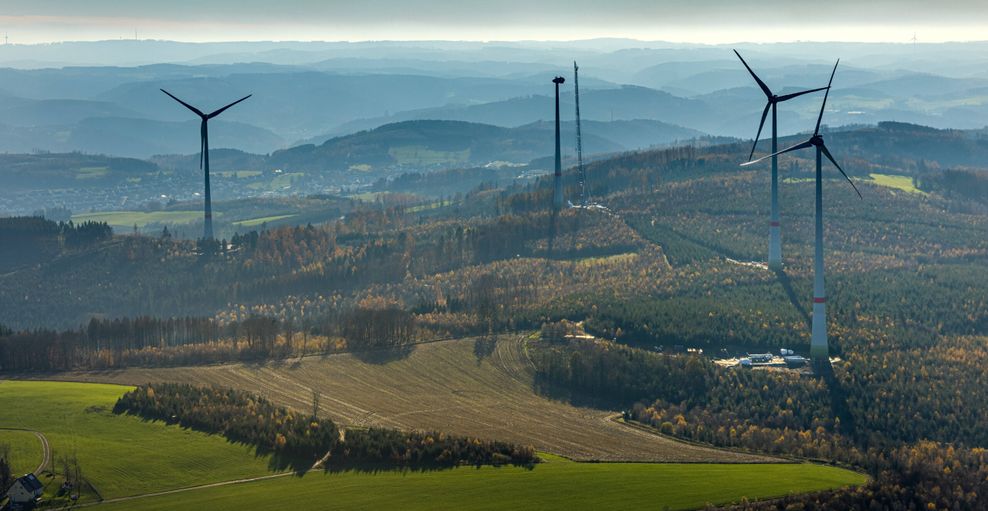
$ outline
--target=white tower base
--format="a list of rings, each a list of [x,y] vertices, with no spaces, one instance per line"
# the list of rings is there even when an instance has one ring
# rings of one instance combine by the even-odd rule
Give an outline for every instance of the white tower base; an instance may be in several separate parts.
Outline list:
[[[772,221],[770,224],[770,236],[768,262],[769,269],[775,271],[779,271],[783,268],[781,252],[781,234],[780,223],[776,221]]]
[[[816,364],[825,361],[829,361],[829,350],[827,334],[826,303],[826,298],[822,297],[814,297],[812,320],[812,331],[810,351],[810,356]]]

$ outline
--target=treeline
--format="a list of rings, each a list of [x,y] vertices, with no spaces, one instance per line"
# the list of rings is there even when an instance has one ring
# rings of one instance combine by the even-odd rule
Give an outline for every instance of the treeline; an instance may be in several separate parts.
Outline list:
[[[944,169],[939,171],[930,171],[919,174],[914,178],[915,185],[922,190],[930,192],[936,192],[944,195],[984,202],[988,196],[988,171],[971,169]]]
[[[84,328],[62,331],[40,330],[0,333],[0,372],[60,371],[79,369],[96,369],[142,365],[168,365],[199,364],[254,359],[287,354],[278,343],[278,335],[282,333],[282,324],[270,318],[252,317],[242,321],[223,324],[208,318],[184,318],[162,319],[140,317],[132,319],[91,319]]]
[[[224,435],[231,440],[255,446],[260,451],[315,460],[327,458],[330,467],[344,468],[361,465],[417,466],[447,467],[461,465],[507,464],[530,465],[539,462],[534,449],[501,442],[454,436],[433,432],[406,432],[377,428],[348,430],[343,436],[331,420],[319,418],[315,413],[304,414],[280,407],[263,398],[241,391],[216,387],[201,387],[184,384],[149,384],[140,386],[121,397],[114,406],[114,413],[128,413],[155,420],[160,420],[205,432]]]
[[[410,313],[394,306],[371,303],[348,308],[302,324],[255,314],[238,321],[221,322],[214,319],[193,317],[162,319],[147,317],[111,319],[91,319],[85,328],[61,331],[39,330],[13,332],[0,326],[0,372],[46,372],[79,369],[99,369],[135,366],[173,366],[284,358],[322,352],[381,350],[403,347],[413,342],[417,335],[415,319]]]
[[[870,471],[876,478],[872,483],[852,489],[829,491],[815,494],[791,495],[772,501],[747,503],[728,508],[737,511],[835,511],[858,510],[960,510],[980,511],[988,508],[988,450],[977,448],[956,448],[950,445],[931,442],[922,442],[889,449],[885,452],[869,455]]]
[[[333,449],[339,441],[339,431],[332,421],[320,419],[311,414],[299,414],[278,406],[265,399],[239,390],[168,383],[140,386],[119,398],[114,407],[114,414],[129,413],[153,420],[161,420],[204,432],[220,434],[234,441],[253,445],[262,451],[308,457],[321,456]]]
[[[536,383],[547,390],[564,389],[605,402],[630,404],[640,400],[662,396],[677,403],[703,397],[706,393],[712,372],[709,362],[697,356],[681,357],[659,355],[604,341],[574,340],[560,343],[541,343],[530,353],[536,368]],[[545,327],[546,335],[554,335],[552,327]]]
[[[89,246],[101,241],[109,239],[112,235],[112,230],[106,223],[89,221],[76,224],[71,221],[55,222],[35,215],[35,217],[0,217],[0,269],[12,269],[20,265],[33,264],[46,261],[56,256],[66,249],[75,249]]]
[[[606,341],[575,339],[562,342],[539,342],[531,351],[538,382],[547,386],[556,386],[576,392],[576,396],[589,397],[630,407],[629,417],[655,426],[664,432],[703,442],[734,447],[755,448],[740,441],[745,432],[736,427],[755,424],[778,430],[808,428],[832,431],[839,426],[827,403],[818,399],[823,389],[820,380],[790,372],[746,371],[726,371],[718,368],[711,360],[700,355],[673,355],[650,352]],[[692,419],[691,414],[703,415],[702,426],[692,430],[691,425],[702,423]],[[642,405],[642,400],[655,401],[651,406]],[[781,445],[775,452],[784,452]],[[778,434],[771,441],[778,440]]]

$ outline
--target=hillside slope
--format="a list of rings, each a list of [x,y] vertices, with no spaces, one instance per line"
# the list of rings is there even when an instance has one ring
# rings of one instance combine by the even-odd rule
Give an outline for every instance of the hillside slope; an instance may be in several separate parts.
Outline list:
[[[119,371],[62,373],[58,379],[135,384],[150,381],[190,382],[228,386],[256,392],[282,405],[304,410],[310,408],[313,390],[321,393],[321,410],[335,421],[350,426],[381,426],[405,429],[426,429],[533,445],[538,449],[580,460],[690,462],[773,462],[770,458],[692,446],[625,426],[609,419],[615,412],[574,406],[542,397],[533,392],[534,374],[521,337],[503,337],[491,357],[479,360],[473,354],[474,342],[459,340],[418,345],[407,358],[381,363],[364,361],[351,354],[307,358],[292,364],[283,361],[257,365],[241,364],[190,368],[128,369]]]

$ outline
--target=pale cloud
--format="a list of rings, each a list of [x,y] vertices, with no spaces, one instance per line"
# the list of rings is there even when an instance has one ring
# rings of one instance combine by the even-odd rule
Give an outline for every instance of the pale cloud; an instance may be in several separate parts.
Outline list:
[[[143,38],[195,41],[248,40],[415,40],[434,39],[461,40],[565,40],[612,37],[705,43],[795,41],[906,41],[915,32],[922,41],[983,40],[988,23],[988,2],[896,0],[807,2],[788,0],[764,0],[758,3],[721,0],[612,0],[605,2],[586,0],[436,0],[426,1],[388,0],[336,1],[294,0],[235,0],[149,2],[109,0],[4,0],[4,15],[0,17],[0,31],[9,33],[14,42],[30,43],[51,41],[129,38],[136,32]]]

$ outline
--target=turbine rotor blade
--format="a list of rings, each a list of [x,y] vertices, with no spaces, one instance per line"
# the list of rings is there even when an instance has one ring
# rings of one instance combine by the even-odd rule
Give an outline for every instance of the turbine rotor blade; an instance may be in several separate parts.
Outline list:
[[[783,102],[803,95],[828,89],[828,87],[821,87],[794,93],[788,94],[780,96],[775,100],[778,102]]]
[[[741,166],[749,166],[758,163],[767,159],[771,157],[798,150],[810,147],[814,145],[809,141],[807,141],[796,145],[779,151],[775,153],[768,155],[753,161],[749,161],[741,164]]]
[[[762,115],[758,130],[755,137],[749,157],[749,161],[750,161],[756,148],[762,130],[768,113],[771,106],[772,106],[772,102],[768,102],[766,105]]]
[[[205,117],[205,114],[198,109],[180,99],[163,89],[158,89],[167,95],[187,108],[195,113],[201,117]]]
[[[822,152],[835,166],[845,178],[849,183],[858,195],[858,197],[864,199],[860,192],[849,177],[836,161],[831,154],[824,144],[820,144],[819,147]]]
[[[217,116],[227,109],[251,97],[252,93],[246,96],[223,107],[207,115],[207,118],[212,118]]]
[[[755,73],[737,51],[738,50],[733,50],[738,57],[754,79],[767,97],[771,98],[773,95],[771,91],[768,87]]]
[[[819,134],[819,130],[829,93],[836,70],[839,63],[839,58],[834,67],[829,81],[826,90],[825,95],[818,118],[815,129],[814,134]]]

